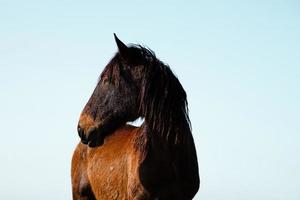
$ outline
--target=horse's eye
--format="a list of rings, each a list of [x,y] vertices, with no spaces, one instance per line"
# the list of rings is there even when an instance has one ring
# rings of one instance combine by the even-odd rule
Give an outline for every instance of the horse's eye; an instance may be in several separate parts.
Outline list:
[[[108,77],[106,76],[105,75],[102,79],[102,83],[106,85],[107,83],[108,85],[110,81]]]

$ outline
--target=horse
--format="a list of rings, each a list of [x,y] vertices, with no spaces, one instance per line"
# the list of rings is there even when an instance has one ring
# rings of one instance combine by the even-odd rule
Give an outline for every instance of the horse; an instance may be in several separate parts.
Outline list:
[[[114,34],[115,40],[118,48],[117,52],[105,67],[91,96],[80,115],[77,130],[81,140],[74,151],[71,166],[72,192],[74,200],[170,200],[191,200],[198,191],[200,184],[197,156],[191,129],[191,125],[188,114],[188,107],[186,93],[178,79],[167,65],[158,59],[153,51],[140,45],[134,44],[126,45]],[[127,124],[132,121],[140,117],[145,121],[138,127]]]

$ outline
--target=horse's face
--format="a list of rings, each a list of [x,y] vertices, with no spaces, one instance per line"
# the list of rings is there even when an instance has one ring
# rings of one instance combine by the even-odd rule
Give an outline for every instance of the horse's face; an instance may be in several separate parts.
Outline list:
[[[104,141],[104,137],[112,132],[120,126],[128,121],[131,121],[139,117],[139,108],[138,103],[139,93],[140,87],[139,89],[142,73],[144,67],[139,63],[139,59],[132,59],[134,52],[130,52],[130,49],[117,38],[116,41],[119,49],[118,53],[105,68],[101,75],[101,78],[89,100],[81,113],[78,125],[78,132],[81,139],[82,143],[87,144],[91,147],[100,146]]]

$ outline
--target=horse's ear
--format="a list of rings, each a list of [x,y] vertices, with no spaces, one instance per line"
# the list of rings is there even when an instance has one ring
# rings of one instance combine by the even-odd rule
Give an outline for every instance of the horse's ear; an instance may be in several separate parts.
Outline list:
[[[120,57],[127,58],[129,53],[128,49],[129,49],[116,35],[114,32],[114,37],[117,45],[118,47],[119,54],[122,56]]]

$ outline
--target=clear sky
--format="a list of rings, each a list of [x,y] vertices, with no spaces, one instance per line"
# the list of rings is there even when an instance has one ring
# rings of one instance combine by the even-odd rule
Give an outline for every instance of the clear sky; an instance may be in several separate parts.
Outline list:
[[[0,199],[7,199],[11,200],[54,199],[60,200],[71,199],[70,164],[73,149],[79,140],[76,130],[79,115],[96,84],[98,76],[116,51],[116,46],[113,39],[114,32],[126,43],[139,43],[150,47],[162,61],[168,63],[179,78],[188,95],[190,113],[200,166],[201,188],[195,199],[200,200],[300,200],[300,121],[300,2],[288,0],[242,1],[237,0],[219,1],[124,1],[105,3],[98,1],[32,1],[0,0],[0,116],[1,128],[0,151]]]

